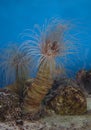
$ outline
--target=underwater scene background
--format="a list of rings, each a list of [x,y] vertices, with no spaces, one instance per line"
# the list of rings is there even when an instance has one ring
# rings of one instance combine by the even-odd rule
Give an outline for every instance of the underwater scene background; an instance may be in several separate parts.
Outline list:
[[[9,43],[14,44],[12,43],[16,43],[20,44],[26,39],[22,39],[21,37],[21,33],[22,33],[27,29],[33,29],[34,25],[39,24],[40,26],[44,23],[46,19],[50,19],[54,17],[57,18],[57,17],[61,19],[67,23],[71,24],[72,28],[70,34],[75,37],[71,40],[73,40],[73,42],[77,42],[78,53],[75,53],[74,56],[70,56],[70,60],[67,64],[66,62],[66,67],[68,70],[68,75],[72,77],[76,75],[74,74],[79,70],[84,68],[88,70],[91,68],[91,57],[90,59],[91,51],[91,41],[90,37],[91,31],[91,1],[89,0],[64,0],[26,0],[0,0],[0,49],[6,48]],[[32,77],[34,77],[34,73],[32,73]],[[2,75],[0,79],[2,82]]]

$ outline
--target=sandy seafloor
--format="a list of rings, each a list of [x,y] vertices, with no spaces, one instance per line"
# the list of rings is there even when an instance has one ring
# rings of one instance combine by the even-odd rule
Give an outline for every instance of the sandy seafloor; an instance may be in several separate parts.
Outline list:
[[[4,122],[6,123],[0,122],[0,130],[91,130],[91,97],[88,97],[87,100],[87,106],[88,110],[87,114],[86,114],[79,116],[66,116],[54,115],[46,117],[43,118],[37,121],[23,121],[23,125],[16,125],[16,123],[14,121],[10,122]]]

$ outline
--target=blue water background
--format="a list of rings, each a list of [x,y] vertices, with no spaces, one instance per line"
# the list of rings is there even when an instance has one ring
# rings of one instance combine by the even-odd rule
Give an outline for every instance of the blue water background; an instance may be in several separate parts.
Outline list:
[[[77,58],[74,59],[76,59],[69,67],[69,62],[68,64],[71,74],[75,74],[78,70],[83,69],[81,68],[90,69],[91,67],[91,36],[90,38],[91,32],[91,0],[0,0],[0,44],[1,48],[4,46],[8,46],[6,45],[10,42],[17,42],[21,44],[22,40],[19,37],[20,34],[26,29],[32,29],[35,24],[37,24],[41,25],[44,23],[45,19],[49,19],[53,17],[58,17],[63,20],[69,21],[71,23],[76,27],[74,28],[73,26],[73,32],[78,40],[77,39],[79,50],[79,54],[75,54],[75,58],[76,57],[78,56],[78,60]]]

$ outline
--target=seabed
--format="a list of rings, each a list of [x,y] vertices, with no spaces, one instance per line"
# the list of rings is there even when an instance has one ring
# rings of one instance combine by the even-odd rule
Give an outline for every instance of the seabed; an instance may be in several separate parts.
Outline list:
[[[87,99],[87,111],[88,109],[87,113],[83,114],[85,115],[75,116],[62,116],[53,114],[52,116],[48,116],[40,119],[41,120],[35,121],[23,121],[19,124],[18,124],[15,122],[14,121],[10,122],[11,121],[7,122],[0,122],[0,130],[91,130],[91,96],[88,96]]]

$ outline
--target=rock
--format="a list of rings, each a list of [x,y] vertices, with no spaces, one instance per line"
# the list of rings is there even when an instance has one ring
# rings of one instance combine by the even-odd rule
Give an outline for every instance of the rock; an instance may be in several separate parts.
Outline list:
[[[19,118],[19,117],[21,114],[21,110],[19,102],[19,100],[16,94],[10,92],[9,90],[5,89],[0,89],[0,120],[2,121],[13,120]]]
[[[76,76],[76,79],[78,83],[81,87],[82,89],[82,86],[84,90],[85,88],[85,91],[89,94],[91,94],[91,70],[87,71],[85,70],[82,70],[78,71],[78,72]]]
[[[67,84],[64,85],[66,86],[60,86],[57,90],[55,94],[47,104],[47,109],[51,109],[55,111],[56,114],[65,115],[77,115],[84,114],[87,110],[87,103],[86,98],[84,94],[76,83],[69,80]]]
[[[23,125],[24,124],[22,120],[16,120],[16,125]]]
[[[76,81],[71,79],[65,78],[58,78],[60,79],[55,80],[57,79],[54,80],[52,87],[49,91],[45,97],[43,101],[44,105],[46,105],[51,99],[52,101],[52,97],[53,99],[57,94],[59,92],[57,92],[59,89],[60,88],[67,86],[69,83],[72,84],[74,83],[74,87],[80,87],[78,86],[77,86]]]

